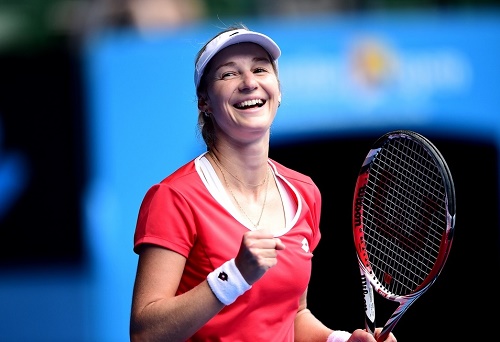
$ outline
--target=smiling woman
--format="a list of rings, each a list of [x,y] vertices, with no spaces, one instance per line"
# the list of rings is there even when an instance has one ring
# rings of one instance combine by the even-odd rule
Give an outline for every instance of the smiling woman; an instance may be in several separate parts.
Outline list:
[[[278,60],[282,51],[270,37],[238,25],[223,31],[207,43],[198,54],[195,63],[194,82],[198,99],[198,124],[208,150],[185,164],[147,191],[140,208],[134,238],[134,249],[139,258],[133,294],[130,327],[130,340],[207,341],[311,341],[326,342],[363,341],[375,342],[373,335],[361,329],[350,332],[330,329],[317,319],[307,307],[307,291],[311,274],[313,252],[320,240],[321,193],[312,179],[269,158],[270,129],[281,102],[281,89],[278,77]],[[386,341],[395,342],[391,333]],[[294,282],[288,281],[293,273]]]

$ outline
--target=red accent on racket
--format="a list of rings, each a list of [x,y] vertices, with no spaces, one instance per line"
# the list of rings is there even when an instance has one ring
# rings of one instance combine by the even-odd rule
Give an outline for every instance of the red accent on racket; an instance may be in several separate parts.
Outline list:
[[[353,231],[355,247],[361,274],[365,308],[365,324],[367,331],[374,333],[375,325],[375,305],[373,293],[376,292],[386,299],[399,303],[398,307],[387,321],[378,340],[384,341],[402,316],[413,302],[429,289],[439,275],[447,259],[452,243],[455,224],[455,188],[450,171],[443,157],[436,147],[425,137],[415,132],[406,130],[399,130],[387,133],[379,138],[368,153],[359,173],[355,189],[353,204]]]

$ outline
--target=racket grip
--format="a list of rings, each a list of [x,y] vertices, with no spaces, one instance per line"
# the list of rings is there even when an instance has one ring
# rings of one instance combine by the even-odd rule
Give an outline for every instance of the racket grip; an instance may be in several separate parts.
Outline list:
[[[375,330],[376,326],[375,317],[375,304],[374,299],[373,288],[367,279],[362,269],[360,269],[362,286],[363,297],[364,301],[365,319],[365,327],[368,332],[374,335]]]

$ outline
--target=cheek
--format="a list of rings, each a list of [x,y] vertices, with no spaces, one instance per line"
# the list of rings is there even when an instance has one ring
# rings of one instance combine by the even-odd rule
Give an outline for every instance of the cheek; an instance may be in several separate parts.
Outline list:
[[[281,88],[279,80],[276,78],[275,78],[270,86],[271,87],[272,87],[274,95],[275,94],[277,94],[278,97],[281,97]]]
[[[213,86],[209,91],[208,93],[210,100],[211,105],[216,107],[218,103],[228,102],[227,101],[231,96],[233,92],[233,91],[226,87],[217,86]]]

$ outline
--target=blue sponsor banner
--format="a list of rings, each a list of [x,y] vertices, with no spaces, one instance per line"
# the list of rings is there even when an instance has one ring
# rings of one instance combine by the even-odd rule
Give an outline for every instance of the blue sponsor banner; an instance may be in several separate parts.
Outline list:
[[[327,18],[299,26],[293,26],[283,31],[271,32],[283,49],[283,57],[280,61],[280,74],[284,92],[281,112],[276,121],[275,133],[279,135],[303,131],[313,135],[322,132],[341,133],[395,126],[430,129],[442,131],[461,131],[465,134],[482,134],[485,130],[494,135],[498,127],[499,108],[500,70],[495,64],[500,56],[500,27],[498,17],[488,16],[483,18],[462,16],[438,17],[430,16],[402,15],[393,17],[374,17],[350,19]]]

